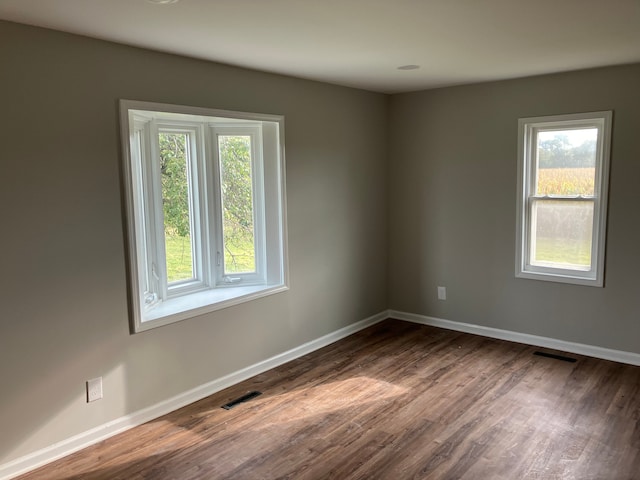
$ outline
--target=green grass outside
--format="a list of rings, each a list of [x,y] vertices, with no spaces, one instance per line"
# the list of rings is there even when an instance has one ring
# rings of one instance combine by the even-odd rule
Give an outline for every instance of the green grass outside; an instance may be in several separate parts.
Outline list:
[[[178,281],[191,279],[193,276],[193,268],[190,236],[166,235],[165,242],[167,265],[167,277],[169,283]],[[228,251],[225,252],[225,263],[228,273],[236,273],[251,272],[255,270],[255,263],[252,243],[248,241],[240,245],[229,246]]]
[[[558,239],[538,237],[536,241],[536,249],[535,260],[542,262],[551,262],[569,265],[577,265],[589,267],[591,263],[591,244],[590,240],[579,242],[568,239]]]
[[[246,273],[255,271],[255,256],[253,248],[253,243],[249,240],[237,241],[233,244],[226,245],[225,254],[225,269],[227,273]]]
[[[165,235],[165,242],[167,265],[167,274],[168,282],[173,282],[183,280],[187,280],[193,277],[193,268],[190,236],[183,237],[176,235]]]

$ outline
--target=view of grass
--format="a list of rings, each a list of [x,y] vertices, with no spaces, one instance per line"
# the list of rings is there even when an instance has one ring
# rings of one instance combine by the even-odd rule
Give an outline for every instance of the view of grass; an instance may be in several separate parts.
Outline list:
[[[247,235],[233,237],[229,235],[225,240],[225,253],[224,257],[225,265],[225,273],[230,274],[255,272],[255,257],[253,241],[253,235]]]
[[[169,282],[174,282],[193,278],[193,270],[191,244],[190,235],[184,236],[166,234],[165,238],[165,242],[167,265],[167,277]],[[232,245],[226,245],[224,262],[227,267],[227,272],[251,272],[255,271],[255,258],[252,240],[248,239],[242,245],[237,241]]]
[[[169,282],[173,282],[183,280],[187,280],[193,277],[193,270],[191,244],[190,236],[166,235],[165,241],[167,268],[167,277]]]
[[[535,261],[540,262],[550,262],[572,266],[570,265],[578,266],[589,267],[591,263],[591,240],[579,242],[573,239],[553,238],[538,237],[536,240],[536,251],[534,255]]]

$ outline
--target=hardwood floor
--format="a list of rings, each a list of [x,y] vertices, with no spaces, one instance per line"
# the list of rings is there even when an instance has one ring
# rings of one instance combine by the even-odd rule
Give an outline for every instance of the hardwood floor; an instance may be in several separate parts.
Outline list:
[[[126,432],[24,476],[20,480],[151,479],[155,480],[236,479],[459,479],[488,480],[552,479],[609,480],[640,479],[640,368],[571,354],[575,364],[532,354],[539,348],[393,320],[389,320],[149,423]],[[254,389],[263,394],[228,411],[220,406]]]

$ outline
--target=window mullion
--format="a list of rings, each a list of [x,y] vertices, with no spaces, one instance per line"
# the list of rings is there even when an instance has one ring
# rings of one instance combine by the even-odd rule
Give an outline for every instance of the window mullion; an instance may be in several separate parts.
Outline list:
[[[197,204],[198,208],[196,216],[198,233],[197,232],[198,243],[197,247],[198,263],[200,279],[206,287],[212,286],[211,235],[211,226],[209,220],[211,206],[210,201],[210,185],[209,180],[211,148],[207,133],[204,125],[199,125],[197,129],[196,141],[194,146],[197,153],[192,166],[197,174],[197,177],[194,182],[194,190],[193,201]]]
[[[203,282],[202,267],[202,254],[201,227],[200,202],[199,195],[201,190],[198,183],[200,174],[198,166],[199,157],[201,153],[198,149],[198,134],[196,129],[189,136],[189,151],[187,165],[188,165],[187,172],[188,194],[189,207],[190,237],[192,248],[192,255],[193,263],[192,268],[194,277],[198,282]]]
[[[149,218],[151,228],[149,234],[150,254],[152,261],[150,266],[152,277],[157,285],[157,293],[160,300],[165,300],[168,295],[168,291],[164,226],[164,214],[162,208],[151,208]],[[162,196],[160,162],[160,155],[158,141],[158,128],[156,120],[152,120],[149,124],[150,139],[149,144],[149,155],[144,156],[147,163],[148,177],[148,201],[153,205],[162,205],[163,200]]]
[[[266,238],[266,230],[265,221],[266,214],[264,197],[264,149],[263,138],[261,129],[257,129],[253,145],[254,151],[252,159],[253,163],[253,193],[255,241],[256,273],[259,275],[260,281],[266,281],[266,243],[262,240]]]
[[[209,169],[209,173],[206,178],[210,183],[210,191],[212,195],[208,203],[209,207],[214,209],[209,217],[212,221],[208,228],[209,236],[211,263],[210,261],[211,269],[210,273],[212,285],[218,284],[221,280],[223,275],[223,260],[224,252],[222,206],[221,177],[219,153],[217,135],[217,128],[213,125],[209,125],[208,132],[208,144],[209,149],[207,165]]]

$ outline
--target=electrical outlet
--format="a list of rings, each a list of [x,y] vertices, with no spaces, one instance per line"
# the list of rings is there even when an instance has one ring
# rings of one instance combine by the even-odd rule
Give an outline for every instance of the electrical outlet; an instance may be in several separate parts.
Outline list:
[[[87,403],[95,401],[101,399],[103,396],[102,377],[98,377],[87,381],[86,383]]]
[[[438,299],[441,300],[446,300],[446,287],[442,286],[438,286],[437,289]]]

